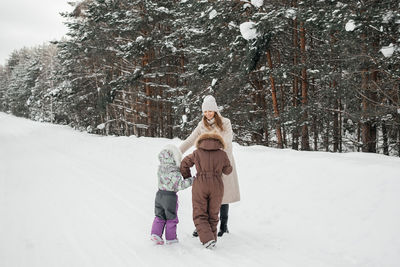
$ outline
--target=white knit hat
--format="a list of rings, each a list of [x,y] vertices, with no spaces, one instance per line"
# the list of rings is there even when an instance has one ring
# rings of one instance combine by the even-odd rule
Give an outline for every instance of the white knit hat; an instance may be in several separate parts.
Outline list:
[[[204,98],[202,106],[202,112],[209,111],[219,112],[218,109],[218,107],[215,99],[212,95],[208,95]]]

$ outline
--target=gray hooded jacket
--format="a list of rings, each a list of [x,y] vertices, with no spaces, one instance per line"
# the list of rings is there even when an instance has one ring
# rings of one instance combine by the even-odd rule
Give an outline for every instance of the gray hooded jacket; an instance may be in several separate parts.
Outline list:
[[[181,174],[180,170],[180,166],[182,155],[179,149],[175,146],[171,145],[167,145],[158,155],[160,163],[158,170],[158,187],[160,190],[177,192],[181,190],[185,189],[191,186],[194,178],[192,177],[184,179]]]

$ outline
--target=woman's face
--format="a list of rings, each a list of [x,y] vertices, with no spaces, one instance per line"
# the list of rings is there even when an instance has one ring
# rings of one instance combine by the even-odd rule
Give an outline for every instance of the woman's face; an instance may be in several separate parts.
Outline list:
[[[208,120],[212,120],[210,119],[214,118],[215,112],[213,111],[206,111],[205,110],[204,115]]]

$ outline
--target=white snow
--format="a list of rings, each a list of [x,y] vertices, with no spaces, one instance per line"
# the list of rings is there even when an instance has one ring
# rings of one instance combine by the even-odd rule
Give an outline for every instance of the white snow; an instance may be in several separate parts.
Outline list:
[[[105,123],[102,123],[98,125],[97,126],[96,128],[100,130],[103,130],[105,127]]]
[[[187,30],[197,34],[201,34],[204,33],[204,30],[195,28],[191,28]]]
[[[35,122],[0,113],[0,267],[105,266],[214,266],[333,267],[397,267],[400,261],[400,159],[376,154],[358,153],[337,154],[322,152],[303,152],[287,149],[281,150],[258,146],[244,147],[234,143],[242,200],[230,206],[229,233],[218,239],[217,248],[212,251],[203,249],[198,239],[191,236],[193,229],[191,205],[191,189],[179,192],[179,216],[178,235],[180,243],[167,246],[152,246],[149,237],[154,209],[154,199],[157,188],[157,153],[168,143],[179,145],[182,140],[176,139],[99,136],[78,132],[68,127]]]
[[[384,56],[385,57],[391,57],[393,54],[396,48],[396,46],[391,43],[389,46],[383,46],[380,50]]]
[[[353,31],[356,27],[355,22],[354,20],[350,20],[346,23],[345,28],[345,30],[348,31]]]
[[[346,5],[340,2],[337,2],[336,7],[340,8],[345,6]]]
[[[160,12],[167,13],[167,14],[171,13],[171,11],[165,7],[158,7],[154,10],[156,10]]]
[[[139,36],[136,38],[136,42],[140,42],[144,41],[144,37],[143,36]]]
[[[228,24],[229,28],[236,28],[237,26],[235,22],[232,21]]]
[[[257,38],[257,30],[256,25],[254,22],[248,21],[250,22],[245,22],[241,24],[240,25],[240,29],[241,35],[242,35],[244,39],[249,40]]]
[[[213,9],[209,14],[209,18],[210,20],[214,18],[218,15],[217,11]]]
[[[291,19],[295,19],[297,15],[297,13],[296,9],[292,8],[288,8],[285,12],[284,16],[287,18]]]
[[[178,50],[177,49],[173,44],[174,43],[170,41],[166,41],[165,43],[166,47],[170,48],[173,53],[174,53]]]
[[[251,6],[250,2],[245,2],[244,6],[243,4],[243,9],[250,8]]]
[[[382,22],[386,24],[390,22],[389,21],[394,17],[394,15],[393,11],[389,11],[383,16],[382,21]]]
[[[257,8],[260,8],[263,4],[263,0],[251,0],[251,4]]]

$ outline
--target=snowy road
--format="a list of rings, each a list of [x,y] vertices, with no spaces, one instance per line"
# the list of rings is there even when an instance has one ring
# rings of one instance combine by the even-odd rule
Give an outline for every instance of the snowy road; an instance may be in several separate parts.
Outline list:
[[[240,181],[242,201],[231,205],[229,226],[231,233],[218,240],[217,248],[213,251],[204,250],[197,239],[190,237],[194,227],[191,218],[191,188],[179,193],[180,206],[178,232],[179,244],[155,247],[148,241],[153,215],[153,204],[156,188],[157,152],[168,143],[180,144],[178,139],[171,140],[156,138],[116,137],[101,137],[78,132],[67,127],[34,122],[0,113],[0,267],[101,266],[246,266],[298,267],[323,266],[398,267],[400,262],[400,158],[357,153],[337,154],[272,149],[258,146],[250,147],[234,146]]]

